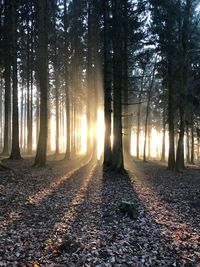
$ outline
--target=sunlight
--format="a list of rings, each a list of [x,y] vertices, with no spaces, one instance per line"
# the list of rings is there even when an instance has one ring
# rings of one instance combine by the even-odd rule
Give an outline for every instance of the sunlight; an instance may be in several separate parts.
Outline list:
[[[59,222],[54,225],[54,230],[52,234],[51,238],[57,236],[56,234],[55,236],[55,231],[57,231],[57,233],[59,228],[59,231],[64,227],[64,231],[65,231],[70,227],[70,223],[73,223],[73,221],[77,215],[77,207],[86,200],[86,193],[88,189],[88,187],[92,177],[92,174],[95,168],[95,165],[93,165],[90,170],[85,170],[82,182],[79,189],[72,199],[71,198],[70,208],[67,209],[67,210],[62,217]]]
[[[55,138],[56,132],[56,120],[55,116],[51,116],[50,123],[50,145],[51,151],[54,151],[56,148],[56,142]]]
[[[99,110],[98,109],[97,120],[96,134],[97,136],[97,159],[100,160],[102,154],[104,149],[104,133],[105,129],[104,120],[104,115],[103,111]]]
[[[151,143],[150,141],[151,147],[150,146],[151,152],[151,156],[154,158],[156,158],[160,156],[161,155],[162,147],[162,134],[154,128],[152,128],[151,133]]]
[[[64,183],[82,167],[85,165],[84,163],[80,165],[82,166],[78,166],[78,167],[71,170],[65,175],[59,177],[48,186],[34,194],[29,196],[27,199],[31,199],[32,203],[37,204],[43,200],[43,199],[49,195],[53,194],[53,192],[57,189]]]
[[[132,156],[136,156],[137,141],[136,142],[137,138],[136,133],[132,132],[131,135],[131,145],[130,152]]]
[[[86,154],[87,150],[87,132],[88,134],[87,127],[87,119],[86,114],[83,114],[81,120],[81,131],[80,136],[81,134],[81,154]]]
[[[146,151],[147,156],[149,156],[157,159],[161,157],[162,153],[162,143],[163,133],[154,128],[151,129],[150,138],[150,144],[148,144],[148,136],[147,139],[147,144]],[[132,156],[136,156],[137,154],[137,135],[135,131],[132,131],[131,138],[131,145],[130,152]],[[144,131],[141,130],[140,134],[139,149],[139,154],[141,158],[143,156],[144,140]],[[165,144],[165,155],[167,158],[169,146],[168,134],[166,131]],[[148,151],[149,149],[150,147],[150,151]]]
[[[144,205],[146,209],[150,216],[154,217],[155,222],[159,225],[163,235],[167,237],[167,238],[171,238],[173,244],[184,248],[186,241],[186,239],[190,246],[195,244],[198,248],[199,240],[199,234],[196,228],[190,225],[190,221],[184,221],[184,218],[181,213],[177,212],[178,208],[171,208],[168,202],[163,200],[160,195],[155,193],[151,188],[150,183],[148,183],[148,179],[140,179],[144,176],[144,172],[141,171],[135,163],[134,168],[134,188],[140,200]],[[188,257],[194,257],[193,250],[188,250],[186,255],[186,249],[183,253]],[[132,169],[132,163],[128,162],[128,169]],[[149,196],[152,199],[149,202]],[[154,203],[154,206],[151,204]]]

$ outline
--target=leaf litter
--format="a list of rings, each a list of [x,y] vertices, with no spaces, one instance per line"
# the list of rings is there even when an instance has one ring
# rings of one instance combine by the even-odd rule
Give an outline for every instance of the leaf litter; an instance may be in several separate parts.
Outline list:
[[[130,159],[127,161],[128,175],[122,175],[111,173],[103,173],[102,166],[91,162],[86,162],[82,159],[74,160],[70,162],[60,161],[49,161],[49,167],[39,169],[31,168],[32,159],[27,159],[22,162],[5,161],[10,169],[0,173],[0,266],[56,267],[73,266],[106,266],[110,267],[131,266],[135,267],[152,266],[174,266],[187,267],[200,265],[200,217],[199,213],[200,191],[200,166],[190,167],[182,173],[174,173],[166,170],[166,166],[156,162],[144,163]],[[133,218],[119,209],[120,204],[124,202],[133,203],[138,209],[138,216]]]

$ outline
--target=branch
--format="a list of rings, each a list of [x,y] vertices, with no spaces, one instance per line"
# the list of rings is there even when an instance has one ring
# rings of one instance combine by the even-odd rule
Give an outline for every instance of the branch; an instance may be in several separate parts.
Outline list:
[[[148,102],[146,101],[142,101],[142,102],[128,103],[122,103],[123,106],[130,105],[137,105]]]

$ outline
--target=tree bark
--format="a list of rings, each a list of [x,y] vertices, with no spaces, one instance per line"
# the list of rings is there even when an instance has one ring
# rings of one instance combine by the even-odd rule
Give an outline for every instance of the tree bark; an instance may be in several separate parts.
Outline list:
[[[71,119],[70,100],[69,81],[69,62],[68,64],[69,58],[69,54],[68,50],[69,48],[68,29],[68,21],[67,6],[67,2],[68,1],[64,0],[64,26],[65,38],[65,42],[64,46],[65,48],[65,52],[64,56],[65,56],[64,62],[65,82],[65,91],[66,97],[65,95],[66,107],[66,128],[67,126],[66,135],[66,150],[65,157],[66,159],[70,159],[71,157]]]
[[[122,106],[121,104],[122,94],[122,41],[123,43],[122,36],[122,4],[120,0],[113,0],[113,34],[112,38],[113,42],[113,113],[113,134],[114,138],[113,143],[113,147],[112,164],[114,171],[120,172],[124,170],[123,148],[122,145]]]
[[[146,111],[145,125],[144,138],[144,143],[143,158],[144,163],[146,160],[146,151],[147,135],[148,123],[149,115],[150,103],[152,94],[153,84],[154,86],[155,74],[156,67],[156,63],[155,61],[152,74],[152,78],[149,89],[148,94],[147,106]],[[149,150],[149,154],[150,156],[150,152]]]
[[[122,31],[123,37],[123,53],[122,72],[122,83],[123,97],[124,103],[128,103],[129,101],[129,95],[128,76],[128,1],[124,0],[122,8],[123,8],[123,14],[122,25],[123,33]],[[124,105],[123,110],[123,112],[125,116],[123,122],[124,135],[123,136],[123,144],[124,150],[128,156],[129,154],[130,156],[130,149],[131,131],[131,127],[129,109],[129,105]]]
[[[175,169],[175,156],[174,131],[174,95],[172,77],[172,59],[170,53],[168,56],[168,121],[169,139],[169,144],[168,163],[168,169],[173,170]]]
[[[163,112],[162,117],[163,115],[162,122],[162,127],[163,125],[162,130],[162,148],[161,161],[164,162],[165,162],[165,152],[166,148],[165,144],[166,130],[166,112],[165,101],[163,104]]]
[[[17,34],[16,21],[17,17],[16,10],[16,1],[14,0],[11,4],[12,24],[12,39],[13,37],[12,44],[12,59],[13,79],[13,104],[12,123],[12,145],[10,159],[21,159],[19,144],[19,125],[18,106],[18,89],[17,60]]]
[[[30,103],[31,99],[30,81],[30,77],[31,67],[30,69],[31,61],[30,45],[31,41],[31,34],[29,28],[29,19],[27,19],[27,150],[28,154],[31,154],[32,152],[32,139],[31,141],[32,133],[31,114],[32,112]]]
[[[191,158],[190,163],[193,164],[194,164],[194,119],[193,110],[192,113],[191,118],[192,116],[191,125]]]
[[[180,49],[181,53],[180,66],[180,98],[179,109],[180,117],[179,138],[176,159],[176,171],[180,171],[185,168],[184,161],[184,140],[185,126],[185,122],[186,110],[185,112],[187,102],[186,99],[187,92],[188,76],[188,60],[189,38],[189,24],[191,8],[192,3],[191,0],[187,0],[185,6],[183,19],[183,23],[180,23],[179,33],[180,35]],[[181,9],[181,5],[180,3],[180,7]]]
[[[4,139],[3,150],[2,154],[7,156],[8,155],[9,155],[10,144],[9,143],[11,131],[11,16],[10,18],[11,11],[11,7],[7,0],[6,2],[5,0],[5,21],[4,42],[4,63],[5,67],[4,74],[5,97],[4,119]]]
[[[39,44],[38,67],[38,73],[40,89],[40,127],[39,140],[38,142],[35,163],[36,166],[45,166],[46,164],[47,141],[47,86],[47,80],[48,74],[47,76],[48,64],[48,52],[47,29],[47,0],[38,0],[39,14],[38,13],[39,17],[38,23],[39,27],[39,41],[38,39]]]
[[[112,98],[111,100],[112,80],[112,76],[111,71],[112,67],[111,54],[111,44],[109,36],[110,36],[110,19],[109,12],[110,8],[109,4],[109,0],[104,0],[104,113],[105,127],[104,148],[104,164],[103,162],[104,167],[111,167],[112,163],[111,139],[111,115],[112,109],[111,104]]]
[[[141,83],[139,97],[139,101],[137,113],[137,139],[136,156],[139,161],[140,155],[140,126],[141,120],[140,122],[141,118],[141,100],[143,91],[143,87],[144,73],[144,69],[143,72]]]
[[[56,147],[55,154],[58,155],[59,153],[59,139],[60,135],[59,126],[60,125],[59,121],[59,77],[58,60],[58,54],[57,41],[57,37],[56,20],[56,16],[55,7],[54,8],[54,51],[53,60],[54,70],[55,88],[56,106],[56,132],[55,139]],[[57,5],[57,1],[55,1],[55,5],[56,7]]]
[[[190,163],[190,139],[189,128],[187,125],[186,130],[186,162],[189,163]]]

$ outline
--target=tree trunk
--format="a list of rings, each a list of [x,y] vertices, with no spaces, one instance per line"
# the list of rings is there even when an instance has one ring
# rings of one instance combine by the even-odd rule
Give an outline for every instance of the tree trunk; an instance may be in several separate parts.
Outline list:
[[[31,72],[30,66],[31,62],[30,46],[31,38],[29,28],[29,19],[27,19],[27,150],[28,154],[31,154],[32,152],[32,145],[31,134],[32,130],[31,119],[31,112],[32,112],[30,103],[31,99],[30,81],[30,70]]]
[[[111,64],[112,64],[111,59],[111,44],[109,36],[110,36],[110,25],[109,20],[110,22],[109,11],[110,9],[109,4],[109,0],[104,0],[104,113],[105,127],[104,148],[104,164],[103,162],[104,167],[111,167],[112,162],[111,141],[111,108],[112,110],[111,103],[112,99],[111,98],[111,92],[112,88],[111,87],[112,77],[111,71],[112,67]]]
[[[177,151],[176,162],[176,171],[180,171],[185,168],[184,161],[184,141],[185,125],[185,121],[186,111],[185,110],[187,105],[186,97],[187,93],[188,75],[188,67],[189,63],[188,60],[189,38],[189,24],[191,8],[192,3],[191,0],[186,0],[185,8],[184,12],[183,23],[180,22],[179,35],[180,33],[180,49],[181,53],[180,66],[180,100],[179,107],[180,119],[179,138]],[[180,6],[181,8],[181,3]]]
[[[173,170],[175,169],[175,150],[174,145],[175,147],[174,140],[174,93],[172,83],[172,60],[171,55],[168,55],[168,117],[169,143],[168,163],[168,169]]]
[[[9,137],[11,133],[11,18],[10,16],[11,12],[11,8],[10,3],[9,5],[7,0],[5,3],[5,21],[4,42],[4,61],[5,67],[4,74],[5,98],[4,119],[4,139],[3,150],[2,154],[7,156],[9,153],[9,147],[10,149],[9,141]]]
[[[163,124],[162,131],[162,151],[161,158],[161,162],[165,162],[165,146],[166,130],[166,112],[165,101],[163,105],[163,112],[162,116],[163,114],[162,123]]]
[[[122,22],[123,36],[123,53],[122,72],[122,81],[123,99],[124,103],[128,103],[129,99],[129,95],[128,76],[128,2],[129,1],[125,0],[123,2],[123,18]],[[128,156],[129,154],[130,156],[130,150],[131,130],[130,118],[129,109],[129,105],[124,105],[123,111],[124,115],[124,121],[123,119],[124,127],[123,125],[124,133],[123,138],[124,150]]]
[[[39,92],[36,93],[38,93],[36,97],[36,142],[37,144],[39,140],[39,136],[40,120],[40,101]],[[38,89],[37,87],[37,91],[39,91]]]
[[[183,113],[180,113],[180,124],[178,144],[177,150],[176,163],[176,171],[179,171],[185,168],[184,165],[184,130],[185,122],[184,124],[185,117]]]
[[[136,156],[139,161],[140,155],[140,126],[141,120],[140,122],[141,118],[141,100],[143,91],[143,87],[144,73],[144,69],[143,72],[141,83],[139,97],[139,101],[137,115],[137,140],[136,155]]]
[[[60,136],[59,127],[59,80],[58,57],[57,39],[56,18],[56,13],[54,9],[54,52],[53,59],[54,71],[55,87],[56,105],[56,136],[55,134],[56,141],[55,139],[56,147],[55,154],[58,155],[59,153],[59,134]],[[55,1],[55,5],[57,6],[57,1]],[[54,8],[55,10],[55,7]]]
[[[186,130],[186,149],[187,147],[186,152],[186,162],[189,163],[190,163],[190,139],[189,128],[187,125]]]
[[[65,80],[65,85],[66,103],[66,128],[67,126],[66,133],[66,150],[65,157],[66,159],[70,159],[71,157],[71,121],[70,102],[69,81],[69,62],[68,64],[69,59],[69,55],[68,51],[69,47],[68,30],[68,21],[67,6],[67,2],[68,1],[64,0],[64,22],[65,40],[65,46],[64,44],[65,50],[65,55],[64,53],[65,58],[64,62]]]
[[[3,80],[1,76],[0,78],[0,149],[2,149],[2,145],[3,135],[2,133],[3,129],[3,114],[2,110],[3,106]]]
[[[191,129],[191,159],[190,163],[193,164],[194,164],[194,117],[193,112],[192,110],[192,114]]]
[[[92,149],[91,145],[93,140],[91,140],[91,136],[90,132],[92,129],[92,115],[91,113],[93,109],[92,107],[91,98],[92,90],[93,90],[92,86],[93,74],[94,72],[92,64],[92,29],[93,25],[92,20],[92,6],[91,1],[89,1],[88,6],[88,34],[87,53],[87,96],[88,94],[87,103],[87,125],[88,129],[87,142],[87,154],[90,155],[91,155]]]
[[[13,77],[13,105],[12,124],[12,145],[10,159],[21,159],[19,144],[19,126],[18,107],[18,86],[17,67],[17,37],[16,18],[17,20],[16,13],[16,1],[13,1],[11,5],[12,23],[12,39],[13,37],[12,46],[12,57]]]
[[[122,107],[121,103],[122,87],[122,47],[122,19],[122,4],[120,0],[113,0],[113,38],[113,112],[114,110],[113,119],[113,133],[114,137],[113,144],[113,154],[112,163],[114,171],[120,172],[124,170],[123,150],[122,143]]]
[[[23,151],[23,140],[24,142],[23,134],[23,130],[24,116],[24,112],[23,114],[24,110],[23,108],[24,102],[24,82],[22,79],[21,94],[21,101],[20,106],[21,104],[20,111],[20,116],[21,114],[20,119],[20,140],[21,148]]]
[[[155,61],[152,74],[152,78],[149,89],[148,96],[146,112],[145,125],[145,131],[144,142],[143,159],[144,163],[146,160],[146,151],[147,135],[148,123],[150,108],[150,103],[152,94],[153,84],[154,86],[155,74],[156,67],[156,63]],[[150,152],[149,150],[149,154],[150,156]]]
[[[36,155],[35,161],[35,165],[38,166],[45,166],[46,164],[47,141],[47,80],[48,74],[47,76],[48,64],[48,52],[47,29],[47,0],[38,0],[39,14],[39,19],[38,23],[39,27],[39,41],[38,39],[39,44],[38,67],[38,73],[40,88],[40,129],[39,138]]]
[[[151,138],[152,134],[151,136],[152,132],[152,127],[151,118],[151,114],[149,110],[148,123],[147,127],[148,129],[148,139],[147,137],[148,143],[148,160],[150,160],[152,156],[151,153],[152,155],[151,150]]]

